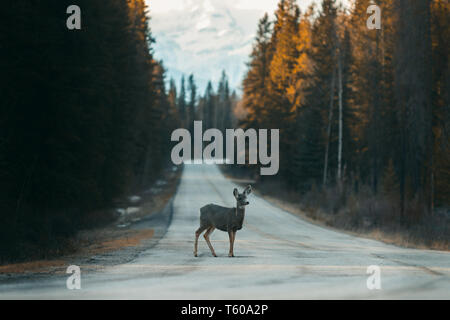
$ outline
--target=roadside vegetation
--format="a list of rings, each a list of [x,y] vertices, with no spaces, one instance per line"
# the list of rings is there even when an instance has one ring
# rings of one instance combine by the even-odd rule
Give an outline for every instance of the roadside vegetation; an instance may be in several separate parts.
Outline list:
[[[243,98],[239,105],[240,128],[280,129],[280,171],[276,177],[259,176],[259,165],[231,169],[233,176],[241,178],[246,175],[257,181],[258,189],[263,193],[292,203],[310,217],[336,227],[374,235],[385,240],[408,245],[415,244],[427,247],[448,249],[450,237],[450,102],[449,98],[450,86],[450,25],[449,21],[450,5],[448,1],[358,0],[352,2],[350,8],[344,8],[334,0],[323,0],[302,13],[294,0],[280,0],[273,21],[266,15],[261,18],[248,65],[248,71],[243,83]],[[369,29],[367,8],[375,3],[381,10],[381,29]]]
[[[153,184],[131,196],[122,197],[115,203],[113,207],[90,213],[92,218],[71,237],[65,238],[58,248],[58,251],[52,251],[49,247],[40,248],[34,246],[33,250],[40,250],[38,254],[12,259],[0,265],[0,280],[8,279],[14,275],[20,276],[29,273],[39,274],[58,273],[65,273],[67,266],[76,263],[83,264],[85,270],[97,270],[107,265],[112,265],[127,262],[139,252],[145,249],[146,240],[154,238],[155,232],[151,224],[147,224],[143,227],[138,225],[142,221],[158,214],[164,214],[177,189],[184,167],[169,167],[162,171],[158,178]],[[96,221],[95,225],[92,221]]]
[[[343,192],[332,188],[325,190],[319,190],[313,189],[309,192],[303,194],[291,189],[282,181],[273,179],[262,181],[255,179],[255,175],[248,175],[248,171],[227,166],[221,166],[222,172],[230,179],[243,187],[252,183],[254,193],[279,207],[312,223],[348,232],[355,235],[375,239],[387,243],[413,248],[441,250],[450,251],[450,215],[448,209],[443,208],[435,209],[433,216],[424,216],[413,206],[407,210],[412,216],[408,223],[400,223],[398,212],[399,208],[394,205],[390,196],[373,194],[369,187],[357,194],[351,193],[347,190]]]

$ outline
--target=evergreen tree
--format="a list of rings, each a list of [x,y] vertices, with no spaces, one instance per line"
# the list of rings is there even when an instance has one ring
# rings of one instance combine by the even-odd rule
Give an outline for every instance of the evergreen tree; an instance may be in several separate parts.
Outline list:
[[[297,46],[293,39],[298,39],[300,11],[294,0],[286,0],[279,3],[278,8],[275,14],[276,18],[274,25],[274,32],[271,40],[272,54],[269,70],[269,80],[268,85],[269,103],[267,107],[268,118],[270,120],[268,128],[283,128],[280,137],[280,154],[290,154],[295,146],[292,137],[296,137],[295,122],[295,106],[293,97],[289,95],[291,86],[295,83],[294,72],[299,54]],[[285,176],[289,181],[290,177],[291,157],[281,157],[280,162],[280,175]]]
[[[191,131],[192,133],[193,131],[193,126],[196,115],[196,111],[197,93],[197,87],[194,80],[194,76],[195,75],[191,74],[188,79],[188,89],[190,93],[189,104],[188,102],[189,118],[189,127]]]
[[[255,41],[248,65],[249,69],[243,82],[244,91],[243,102],[248,114],[246,121],[245,119],[246,126],[256,128],[262,128],[267,127],[268,119],[266,106],[268,104],[267,89],[269,73],[269,69],[271,58],[270,56],[271,26],[267,12],[259,22],[257,33]]]
[[[74,3],[83,9],[82,30],[69,33],[64,22],[64,11],[73,2],[61,1],[57,3],[7,2],[1,12],[9,12],[0,21],[2,30],[12,29],[1,33],[0,67],[4,81],[1,87],[2,106],[0,113],[0,259],[35,257],[36,252],[58,251],[77,230],[101,223],[90,215],[91,211],[110,207],[116,199],[151,182],[167,161],[168,131],[176,120],[174,116],[168,116],[169,108],[164,86],[164,69],[160,62],[153,61],[151,45],[153,41],[149,27],[144,0],[79,0]]]
[[[401,217],[404,222],[406,202],[413,197],[418,197],[421,204],[426,204],[430,195],[430,161],[432,141],[432,129],[431,94],[432,74],[430,68],[431,63],[430,2],[426,0],[420,0],[412,3],[402,0],[395,0],[397,15],[396,22],[397,38],[394,57],[395,61],[395,96],[400,129],[400,171]]]
[[[230,128],[231,122],[231,105],[229,88],[227,75],[223,69],[221,78],[218,86],[217,97],[217,120],[218,128],[224,132],[226,128]]]
[[[215,95],[213,89],[211,81],[209,81],[206,88],[203,100],[204,100],[203,107],[203,112],[204,126],[206,129],[211,128],[216,128],[216,121],[215,123],[216,116]]]
[[[177,103],[179,110],[181,120],[184,127],[188,126],[188,122],[187,117],[188,115],[186,111],[186,96],[185,81],[184,74],[181,79],[180,88],[180,92],[178,98],[178,103]]]

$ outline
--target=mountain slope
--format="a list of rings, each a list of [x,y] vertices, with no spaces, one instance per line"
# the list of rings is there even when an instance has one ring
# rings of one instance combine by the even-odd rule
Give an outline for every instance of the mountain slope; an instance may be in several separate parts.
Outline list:
[[[209,79],[217,83],[220,77],[222,68],[226,70],[232,88],[239,88],[243,76],[246,70],[246,64],[251,48],[258,20],[265,12],[260,9],[243,9],[233,6],[233,2],[213,0],[201,0],[193,2],[184,1],[179,8],[173,9],[163,12],[153,12],[150,4],[151,23],[152,33],[156,40],[155,49],[155,55],[157,59],[163,59],[165,67],[169,70],[169,77],[173,77],[178,82],[182,74],[194,73],[202,94]]]

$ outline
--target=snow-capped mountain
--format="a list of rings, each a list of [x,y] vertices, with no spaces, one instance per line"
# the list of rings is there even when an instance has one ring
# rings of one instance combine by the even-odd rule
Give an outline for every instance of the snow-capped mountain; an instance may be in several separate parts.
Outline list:
[[[168,78],[173,77],[179,83],[182,73],[186,76],[193,72],[199,89],[199,93],[203,94],[208,80],[212,80],[216,89],[223,69],[227,72],[231,88],[239,90],[244,75],[247,69],[246,62],[248,62],[259,19],[267,12],[273,19],[273,14],[277,7],[279,0],[146,0],[151,18],[150,25],[153,36],[156,40],[154,47],[155,57],[163,60],[168,73]],[[314,0],[296,0],[303,12]],[[347,4],[350,0],[340,0]],[[317,4],[322,0],[316,0]]]
[[[239,6],[239,1],[209,0],[193,0],[175,1],[179,6],[172,4],[165,10],[161,10],[161,6],[152,7],[152,3],[162,0],[151,0],[149,4],[151,19],[150,25],[156,42],[154,46],[155,55],[156,59],[163,59],[165,66],[168,70],[168,78],[173,77],[179,83],[182,73],[186,76],[193,72],[201,94],[203,94],[208,80],[212,80],[216,89],[222,70],[226,71],[229,78],[230,86],[235,89],[239,89],[244,74],[247,68],[246,63],[251,50],[258,21],[264,13],[264,8],[251,8]],[[273,0],[274,7],[277,1]]]

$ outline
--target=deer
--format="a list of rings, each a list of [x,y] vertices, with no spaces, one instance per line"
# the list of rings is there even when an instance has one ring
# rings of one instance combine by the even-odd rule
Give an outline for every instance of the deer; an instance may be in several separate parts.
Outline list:
[[[196,230],[195,235],[194,256],[197,257],[198,239],[202,232],[206,230],[204,237],[211,252],[214,257],[218,257],[217,256],[210,242],[209,237],[214,230],[218,229],[225,232],[228,232],[230,245],[228,257],[234,257],[234,244],[236,232],[242,228],[245,215],[245,207],[250,204],[247,200],[247,196],[251,193],[252,189],[249,184],[241,194],[236,187],[233,191],[233,194],[236,200],[236,207],[231,208],[219,206],[220,205],[210,204],[203,206],[200,210],[200,227]]]

